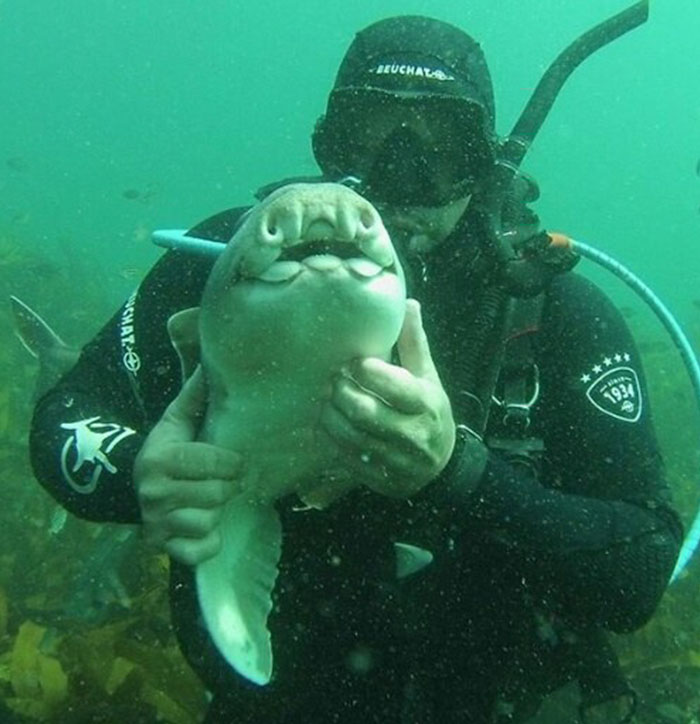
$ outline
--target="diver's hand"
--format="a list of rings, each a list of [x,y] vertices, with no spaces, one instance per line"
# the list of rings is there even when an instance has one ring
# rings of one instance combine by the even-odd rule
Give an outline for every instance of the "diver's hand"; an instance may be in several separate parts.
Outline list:
[[[404,325],[397,344],[402,367],[374,358],[365,358],[351,363],[348,374],[339,376],[334,383],[330,401],[324,408],[321,419],[324,429],[343,451],[343,459],[368,487],[379,493],[394,497],[409,497],[421,489],[441,472],[451,456],[455,441],[455,426],[449,400],[435,368],[421,320],[419,303],[408,299]]]
[[[224,504],[237,489],[242,467],[240,456],[233,452],[194,440],[198,421],[204,411],[206,403],[206,385],[199,367],[166,410],[146,439],[135,461],[133,472],[146,539],[181,562],[190,565],[195,565],[215,555],[222,545],[218,527]]]

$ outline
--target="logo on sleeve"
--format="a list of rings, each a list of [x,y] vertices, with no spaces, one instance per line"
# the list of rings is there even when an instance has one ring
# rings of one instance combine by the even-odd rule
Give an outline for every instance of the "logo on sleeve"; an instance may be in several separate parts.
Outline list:
[[[134,291],[125,304],[121,315],[120,324],[120,342],[123,354],[122,361],[125,368],[135,376],[141,367],[141,360],[136,350],[136,338],[134,328],[134,318],[135,306],[138,290]]]
[[[641,416],[643,405],[638,374],[629,364],[631,358],[628,353],[617,353],[610,356],[605,356],[601,363],[596,364],[580,377],[580,382],[586,386],[586,395],[589,401],[600,411],[612,417],[627,422],[637,422]]]
[[[103,423],[98,416],[71,423],[62,423],[60,428],[71,431],[62,448],[61,467],[64,478],[75,491],[84,494],[93,492],[96,488],[103,470],[113,474],[118,470],[109,459],[109,454],[125,438],[136,433],[133,429],[114,423]]]

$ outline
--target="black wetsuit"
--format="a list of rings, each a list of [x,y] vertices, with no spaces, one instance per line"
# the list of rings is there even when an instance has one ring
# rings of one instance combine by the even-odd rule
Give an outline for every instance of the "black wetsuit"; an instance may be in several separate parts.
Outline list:
[[[465,445],[459,441],[445,473],[412,500],[392,500],[358,488],[324,511],[298,510],[290,499],[279,502],[284,532],[283,552],[270,620],[276,668],[271,684],[261,688],[239,678],[217,653],[200,624],[190,569],[174,564],[171,584],[174,622],[185,654],[215,696],[208,721],[417,724],[433,722],[486,722],[497,700],[505,722],[512,711],[522,717],[548,689],[577,677],[590,697],[619,694],[621,688],[600,631],[632,631],[652,615],[670,575],[681,539],[680,524],[669,503],[652,426],[638,354],[621,316],[598,289],[573,272],[554,279],[548,293],[533,345],[542,391],[532,413],[531,433],[545,441],[540,476],[492,451],[478,486],[464,487],[470,466],[461,464]],[[173,312],[197,304],[212,261],[169,251],[156,265],[134,295],[84,350],[78,363],[37,405],[31,433],[31,456],[38,479],[68,510],[88,519],[139,522],[139,510],[131,476],[134,458],[146,435],[180,387],[180,366],[168,339],[165,322]],[[406,542],[432,551],[435,560],[419,572],[399,580],[396,576],[394,542]],[[237,210],[210,219],[200,227],[210,238],[229,238]],[[465,296],[450,298],[453,312]],[[491,427],[498,428],[500,415],[493,413]]]

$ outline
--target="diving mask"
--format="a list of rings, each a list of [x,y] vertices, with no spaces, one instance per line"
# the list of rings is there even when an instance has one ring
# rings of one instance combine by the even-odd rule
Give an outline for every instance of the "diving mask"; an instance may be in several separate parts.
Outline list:
[[[334,171],[342,176],[352,176],[360,179],[359,191],[372,202],[400,206],[439,207],[469,195],[488,162],[492,160],[490,144],[475,134],[480,125],[480,114],[467,103],[447,101],[443,98],[423,99],[418,103],[385,95],[386,94],[342,94],[334,99],[323,122],[325,139]]]

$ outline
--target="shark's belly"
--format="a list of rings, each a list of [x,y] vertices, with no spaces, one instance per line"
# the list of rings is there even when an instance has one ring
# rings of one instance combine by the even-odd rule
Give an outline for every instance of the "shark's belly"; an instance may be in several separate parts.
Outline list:
[[[260,384],[254,392],[248,388],[231,398],[230,403],[220,408],[211,408],[203,428],[201,439],[240,454],[245,462],[246,475],[243,484],[251,500],[269,503],[289,493],[301,493],[313,487],[318,477],[326,477],[337,469],[337,449],[320,424],[321,411],[329,393],[330,371],[317,372],[318,384],[310,384],[308,380],[295,380],[290,371],[283,381]]]

